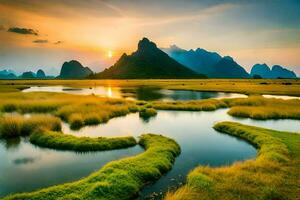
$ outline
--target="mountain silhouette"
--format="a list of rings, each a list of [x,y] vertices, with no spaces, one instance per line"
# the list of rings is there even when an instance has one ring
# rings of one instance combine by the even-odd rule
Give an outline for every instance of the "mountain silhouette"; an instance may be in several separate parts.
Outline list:
[[[232,57],[228,56],[224,56],[219,62],[213,66],[213,71],[207,75],[210,77],[219,78],[248,78],[250,77],[246,70],[234,61]]]
[[[39,69],[36,74],[36,78],[42,78],[40,79],[46,78],[46,76],[45,72],[41,69]]]
[[[80,78],[84,78],[92,74],[93,72],[90,68],[86,67],[83,67],[81,63],[75,60],[70,60],[72,61],[66,62],[63,64],[61,69],[60,74],[58,77],[58,78],[65,79]]]
[[[30,71],[26,72],[23,72],[21,76],[18,78],[25,79],[35,79],[36,78],[36,74],[34,72]]]
[[[190,49],[192,50],[187,50],[180,48],[175,45],[171,45],[170,48],[166,48],[162,49],[164,51],[171,57],[180,63],[199,73],[201,73],[207,75],[211,74],[214,70],[213,71],[213,66],[217,64],[222,58],[218,53],[206,51],[205,49],[197,48],[196,50]]]
[[[232,58],[228,57],[223,58],[219,54],[215,52],[211,52],[204,49],[198,48],[196,50],[190,49],[192,50],[187,50],[180,48],[173,44],[170,48],[166,48],[162,49],[170,56],[177,61],[182,64],[195,71],[199,73],[205,74],[207,76],[211,78],[248,78],[249,74],[244,70],[244,68],[237,64]]]
[[[130,55],[124,53],[120,58],[114,65],[100,73],[94,75],[92,78],[106,78],[119,79],[152,78],[203,78],[204,76],[195,72],[192,70],[184,66],[168,56],[167,54],[158,48],[157,48],[156,44],[152,42],[148,38],[144,38],[138,42],[138,50]]]
[[[278,65],[274,65],[271,70],[270,67],[266,64],[255,64],[252,68],[250,74],[252,76],[258,75],[262,77],[263,78],[272,78],[270,79],[279,78],[297,78],[296,74],[294,72],[283,67]]]
[[[16,79],[17,77],[14,71],[10,70],[1,70],[0,73],[0,79]]]

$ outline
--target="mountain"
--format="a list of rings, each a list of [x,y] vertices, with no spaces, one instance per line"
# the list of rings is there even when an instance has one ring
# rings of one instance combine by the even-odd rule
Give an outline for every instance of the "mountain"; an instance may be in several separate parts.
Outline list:
[[[61,74],[57,77],[60,78],[64,79],[79,78],[84,78],[92,74],[93,72],[90,68],[86,67],[83,67],[82,64],[75,60],[71,60],[70,62],[65,62],[62,66],[60,73]]]
[[[35,79],[36,78],[36,74],[34,72],[30,71],[26,72],[22,72],[24,73],[19,77],[22,79]]]
[[[255,64],[252,68],[250,74],[252,77],[256,75],[258,75],[263,78],[271,78],[271,71],[269,67],[269,66],[264,63],[265,64]]]
[[[272,68],[271,73],[272,71],[273,78],[297,78],[296,74],[294,72],[283,67],[278,65],[274,65]]]
[[[1,70],[0,73],[0,79],[16,79],[17,77],[14,71],[10,70]]]
[[[205,74],[207,76],[211,78],[248,78],[249,74],[244,70],[244,68],[239,65],[230,57],[223,57],[219,55],[219,54],[215,52],[211,52],[204,49],[198,48],[196,50],[192,50],[192,49],[188,51],[180,48],[175,45],[173,45],[168,48],[163,49],[167,54],[180,63],[195,71],[199,73]]]
[[[220,78],[248,78],[250,77],[246,70],[234,61],[232,57],[228,56],[225,56],[216,64],[212,67],[214,69],[208,75],[209,77]]]
[[[36,74],[36,78],[40,78],[41,79],[46,78],[46,75],[44,71],[40,69],[39,69]]]
[[[217,64],[222,58],[218,53],[206,51],[205,49],[198,48],[195,50],[192,49],[188,51],[184,49],[180,48],[175,45],[171,45],[170,48],[161,49],[164,51],[171,57],[180,63],[199,73],[206,74],[206,75],[210,74],[213,70],[213,66]]]
[[[283,67],[278,65],[274,65],[271,70],[270,67],[268,65],[264,64],[256,64],[252,67],[250,75],[252,76],[257,75],[261,76],[263,78],[297,78],[296,74],[294,72]]]
[[[199,74],[188,68],[184,66],[168,56],[167,54],[158,48],[157,48],[156,44],[152,42],[148,38],[144,38],[138,42],[138,50],[130,55],[124,53],[114,65],[107,69],[91,77],[94,78],[103,78],[122,79],[141,78],[139,79],[148,78],[203,78],[204,76]]]

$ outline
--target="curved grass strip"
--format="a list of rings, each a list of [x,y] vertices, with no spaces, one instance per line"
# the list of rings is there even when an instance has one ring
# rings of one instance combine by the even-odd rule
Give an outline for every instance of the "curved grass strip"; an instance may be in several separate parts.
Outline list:
[[[62,150],[69,150],[82,152],[85,151],[97,151],[117,149],[125,148],[137,145],[137,143],[134,137],[130,136],[126,137],[115,137],[111,138],[101,137],[97,138],[83,137],[78,137],[64,134],[60,132],[47,131],[45,132],[36,132],[30,135],[30,141],[31,143],[41,147],[45,147],[53,149]]]
[[[188,176],[186,185],[173,193],[167,194],[165,200],[184,200],[201,199],[205,200],[232,199],[262,200],[289,199],[299,199],[300,157],[300,133],[284,132],[261,128],[253,126],[249,126],[232,122],[222,122],[215,125],[214,129],[223,133],[229,134],[239,138],[247,140],[258,148],[258,154],[256,159],[236,163],[230,166],[214,168],[206,166],[200,166],[193,170]]]
[[[221,100],[214,99],[211,99],[207,100],[203,100],[183,101],[165,102],[161,101],[153,102],[153,108],[160,110],[176,110],[195,111],[212,111],[221,108],[225,108],[228,106]]]
[[[144,147],[146,151],[139,155],[110,162],[98,171],[85,178],[78,181],[61,185],[55,186],[29,193],[17,194],[4,198],[4,200],[59,200],[67,199],[86,200],[125,200],[134,198],[144,185],[157,179],[164,173],[171,169],[176,156],[178,156],[180,152],[180,147],[174,140],[160,135],[146,134],[141,136],[139,144]]]

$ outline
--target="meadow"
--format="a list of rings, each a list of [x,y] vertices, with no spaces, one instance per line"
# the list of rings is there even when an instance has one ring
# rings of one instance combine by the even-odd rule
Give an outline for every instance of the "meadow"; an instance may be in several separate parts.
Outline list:
[[[68,135],[61,132],[61,121],[67,122],[72,129],[79,129],[85,126],[95,125],[107,122],[113,118],[137,112],[141,118],[147,119],[156,115],[159,110],[206,111],[213,111],[219,109],[228,109],[228,114],[235,117],[250,118],[259,120],[278,119],[300,119],[300,100],[295,99],[287,100],[271,98],[264,98],[259,94],[268,94],[300,96],[300,80],[248,80],[203,79],[199,80],[101,80],[30,80],[0,81],[0,138],[5,139],[23,137],[28,137],[32,144],[45,148],[70,151],[99,151],[126,148],[140,144],[146,151],[139,155],[110,162],[96,172],[80,180],[27,193],[11,195],[3,199],[131,199],[137,197],[140,190],[146,185],[158,179],[165,173],[171,169],[176,157],[180,154],[180,146],[173,140],[162,135],[148,134],[142,135],[137,142],[133,136],[107,138],[103,137],[93,138]],[[296,199],[299,193],[300,167],[300,137],[298,133],[283,132],[230,122],[221,122],[212,127],[221,133],[231,135],[247,141],[258,149],[257,159],[239,162],[229,166],[214,168],[207,166],[199,166],[189,173],[186,184],[177,190],[168,193],[164,199],[292,199]],[[106,98],[90,95],[86,96],[45,92],[23,93],[19,91],[34,85],[63,85],[75,87],[114,86],[125,87],[152,86],[169,89],[234,92],[249,94],[249,98],[193,100],[187,101],[140,101]],[[23,116],[29,113],[30,117]]]

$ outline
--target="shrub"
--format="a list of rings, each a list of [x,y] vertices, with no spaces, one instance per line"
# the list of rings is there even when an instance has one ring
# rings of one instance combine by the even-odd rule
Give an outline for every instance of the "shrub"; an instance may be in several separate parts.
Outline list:
[[[153,108],[144,108],[146,109],[142,109],[139,113],[139,116],[143,118],[149,118],[157,115],[157,111]]]

